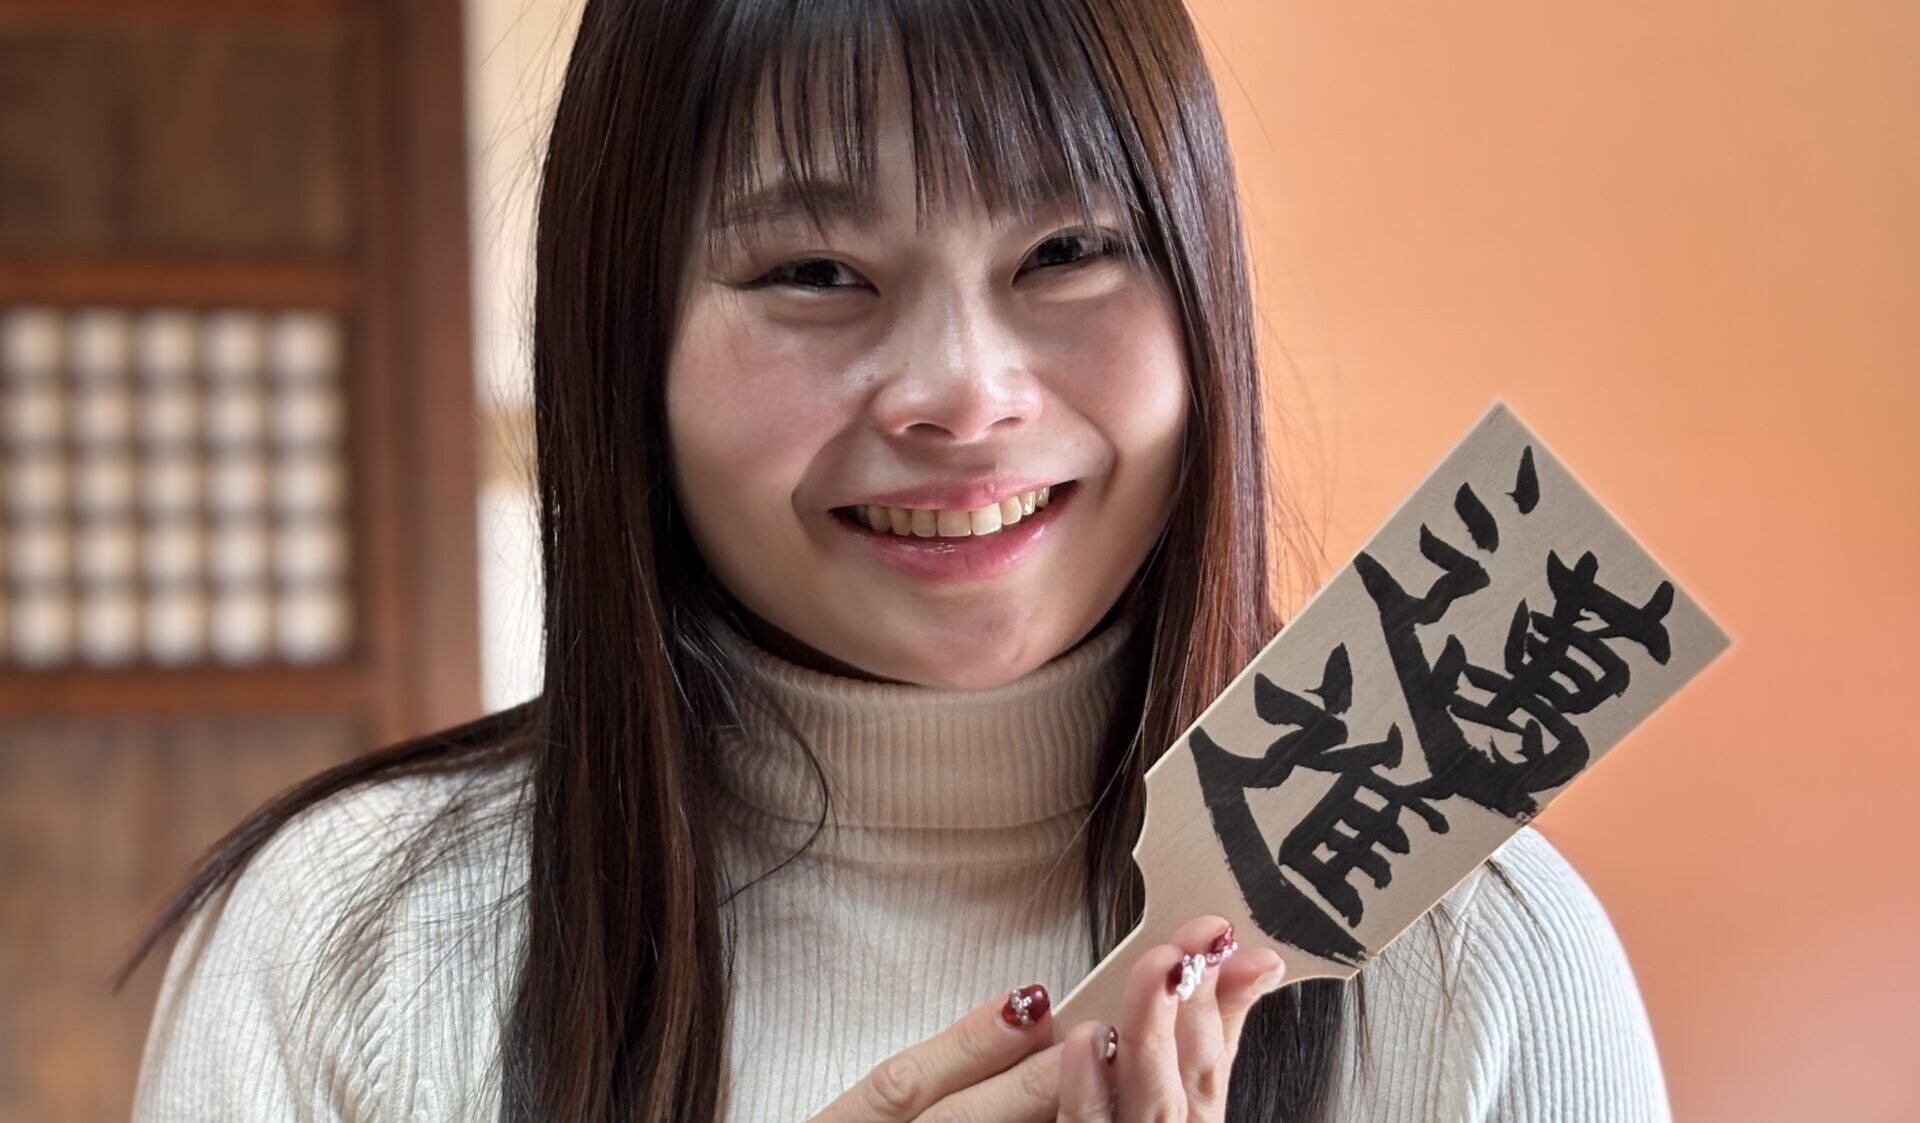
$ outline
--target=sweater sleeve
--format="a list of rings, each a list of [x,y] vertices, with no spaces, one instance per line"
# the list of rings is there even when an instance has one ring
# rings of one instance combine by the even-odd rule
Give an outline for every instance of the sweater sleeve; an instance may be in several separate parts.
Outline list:
[[[1603,908],[1587,884],[1543,836],[1531,829],[1519,832],[1496,853],[1511,887],[1492,875],[1481,879],[1462,929],[1460,992],[1449,1013],[1444,1084],[1449,1098],[1457,1098],[1445,1117],[1498,1123],[1671,1123],[1661,1066],[1644,1005],[1625,951]]]
[[[322,962],[322,953],[359,887],[379,863],[382,823],[368,799],[348,795],[309,809],[281,828],[221,890],[209,896],[183,927],[170,957],[152,1017],[136,1088],[134,1123],[195,1123],[238,1120],[347,1123],[382,1118],[384,975],[375,956],[352,957],[338,966]]]

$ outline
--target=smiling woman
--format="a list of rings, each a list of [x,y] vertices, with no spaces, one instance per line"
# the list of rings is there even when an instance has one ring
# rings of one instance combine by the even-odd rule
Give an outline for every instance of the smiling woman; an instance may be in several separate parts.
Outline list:
[[[1243,951],[1220,917],[1198,917],[1134,963],[1119,1025],[1053,1026],[1049,991],[1071,986],[1138,922],[1143,775],[1279,627],[1269,593],[1267,457],[1233,168],[1196,34],[1178,0],[827,0],[591,0],[570,61],[541,187],[533,344],[546,641],[544,690],[524,706],[372,754],[307,782],[256,813],[215,850],[148,939],[189,915],[154,1015],[136,1118],[499,1119],[509,1121],[905,1120],[917,1117],[1193,1121],[1655,1119],[1664,1112],[1657,1063],[1619,943],[1579,879],[1530,831],[1452,893],[1430,934],[1396,943],[1353,989],[1322,979],[1280,989],[1271,950]]]
[[[741,188],[747,202],[710,204],[724,233],[693,255],[665,390],[674,481],[692,535],[703,557],[748,612],[747,628],[763,645],[822,669],[949,688],[984,688],[1013,681],[1069,648],[1111,616],[1162,530],[1175,493],[1189,393],[1180,318],[1158,268],[1140,256],[1102,249],[1133,244],[1133,227],[1110,202],[1064,223],[1062,201],[968,196],[941,203],[932,223],[915,208],[921,162],[912,145],[909,84],[896,62],[881,71],[871,130],[873,179],[860,179],[858,155],[826,151],[792,171],[778,167],[779,138],[839,135],[825,118],[807,130],[776,127],[771,91],[762,98],[756,183],[775,178],[783,187]],[[1007,532],[1001,504],[1059,485],[1061,501]],[[893,508],[884,536],[834,511]],[[796,183],[809,183],[825,200],[810,206]],[[815,167],[843,166],[824,189]]]

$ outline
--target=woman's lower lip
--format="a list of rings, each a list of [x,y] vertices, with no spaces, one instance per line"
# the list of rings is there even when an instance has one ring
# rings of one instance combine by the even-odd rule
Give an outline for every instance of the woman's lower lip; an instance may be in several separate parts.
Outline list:
[[[1013,570],[1050,537],[1052,524],[1078,491],[1077,482],[1054,487],[1046,508],[1040,508],[1014,525],[983,536],[943,537],[916,537],[876,531],[836,513],[833,522],[867,546],[878,558],[912,577],[933,582],[967,582],[992,580]]]

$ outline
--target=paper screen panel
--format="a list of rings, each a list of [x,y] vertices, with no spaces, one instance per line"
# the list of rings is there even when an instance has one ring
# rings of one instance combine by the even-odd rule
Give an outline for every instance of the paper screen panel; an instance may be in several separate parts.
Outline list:
[[[343,325],[336,313],[307,310],[34,307],[0,308],[0,500],[0,657],[12,668],[314,664],[342,659],[354,638]]]

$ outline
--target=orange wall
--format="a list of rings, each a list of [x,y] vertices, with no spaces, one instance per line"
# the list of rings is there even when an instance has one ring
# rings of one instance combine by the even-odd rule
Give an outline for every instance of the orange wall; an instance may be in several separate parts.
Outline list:
[[[1640,975],[1681,1121],[1920,1120],[1920,871],[1920,739],[1895,700],[1914,698],[1914,634],[1920,623],[1920,217],[1920,5],[1907,0],[1616,0],[1593,4],[1396,4],[1189,0],[1213,54],[1238,158],[1268,331],[1269,374],[1292,417],[1287,462],[1338,567],[1497,395],[1504,397],[1733,637],[1735,646],[1544,815],[1541,823],[1609,907]]]

